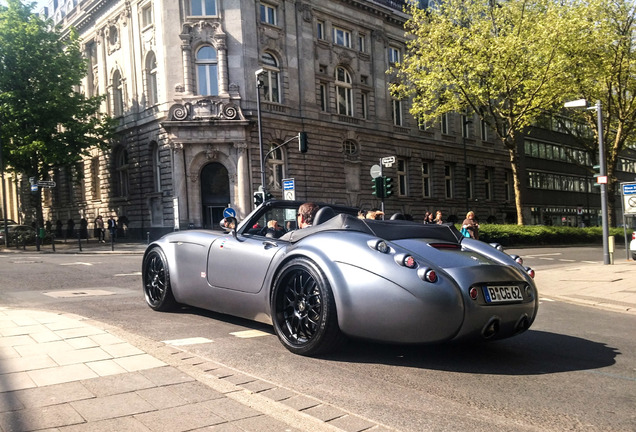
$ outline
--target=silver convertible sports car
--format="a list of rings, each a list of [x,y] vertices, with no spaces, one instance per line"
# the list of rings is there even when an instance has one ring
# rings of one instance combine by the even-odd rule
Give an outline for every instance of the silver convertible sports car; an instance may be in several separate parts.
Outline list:
[[[521,258],[504,253],[500,247],[462,236],[453,225],[425,225],[404,220],[365,220],[357,218],[357,209],[322,205],[315,216],[313,226],[296,230],[299,201],[267,201],[240,223],[234,217],[222,220],[223,230],[188,230],[168,234],[148,246],[142,263],[143,287],[146,301],[153,310],[166,311],[183,304],[271,324],[283,345],[294,354],[317,355],[336,349],[347,337],[402,344],[436,343],[461,338],[492,340],[510,337],[522,333],[531,326],[538,312],[538,294],[531,269],[523,267]]]

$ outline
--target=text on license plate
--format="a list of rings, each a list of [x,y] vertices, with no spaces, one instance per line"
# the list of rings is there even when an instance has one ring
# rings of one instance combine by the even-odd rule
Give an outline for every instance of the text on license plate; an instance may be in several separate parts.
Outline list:
[[[523,297],[519,286],[510,285],[495,285],[491,286],[483,286],[483,290],[485,299],[487,303],[510,302],[522,301]]]

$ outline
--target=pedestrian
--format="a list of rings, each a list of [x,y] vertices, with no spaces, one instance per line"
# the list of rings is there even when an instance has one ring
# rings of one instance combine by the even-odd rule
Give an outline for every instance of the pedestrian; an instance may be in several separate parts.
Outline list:
[[[74,238],[74,227],[75,223],[71,217],[67,222],[66,238]]]
[[[108,220],[108,228],[111,240],[113,243],[116,236],[117,226],[116,220],[115,220],[113,215],[111,215]]]
[[[438,211],[437,209],[434,221],[435,224],[443,224],[443,218],[442,213],[439,209]]]
[[[434,216],[432,212],[426,211],[425,214],[423,222],[425,224],[433,224],[434,222]]]
[[[88,239],[88,222],[86,218],[82,218],[80,221],[80,237],[83,239]]]
[[[95,228],[99,242],[104,243],[105,243],[105,230],[104,223],[103,219],[101,215],[98,215],[95,221]]]
[[[473,239],[479,239],[479,225],[475,218],[475,213],[472,211],[467,212],[466,218],[462,224],[462,228],[465,228]]]

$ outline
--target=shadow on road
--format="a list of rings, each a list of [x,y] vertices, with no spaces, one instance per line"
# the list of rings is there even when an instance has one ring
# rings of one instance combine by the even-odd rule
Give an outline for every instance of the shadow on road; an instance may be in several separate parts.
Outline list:
[[[615,364],[619,350],[604,344],[576,337],[541,331],[530,331],[511,339],[486,343],[463,343],[457,342],[423,346],[383,345],[353,340],[339,351],[326,358],[335,361],[366,363],[375,363],[472,374],[515,375],[534,375],[603,368]]]

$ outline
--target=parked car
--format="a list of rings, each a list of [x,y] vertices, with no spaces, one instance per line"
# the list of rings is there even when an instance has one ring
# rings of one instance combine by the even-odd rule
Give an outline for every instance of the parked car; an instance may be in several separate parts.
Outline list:
[[[630,251],[632,259],[632,260],[636,261],[636,231],[633,231],[630,243]]]
[[[191,230],[170,233],[149,245],[143,257],[142,282],[146,303],[156,311],[169,311],[183,304],[271,324],[280,341],[291,352],[302,355],[317,355],[336,349],[347,337],[406,344],[436,343],[456,339],[494,340],[521,334],[529,328],[537,315],[539,298],[532,269],[523,266],[521,258],[504,253],[501,247],[462,236],[452,224],[429,225],[403,220],[363,220],[356,217],[357,209],[321,205],[311,227],[295,230],[299,201],[269,201],[257,208],[240,223],[234,217],[222,220],[225,231]],[[280,237],[272,236],[268,228],[273,220],[286,231]]]

